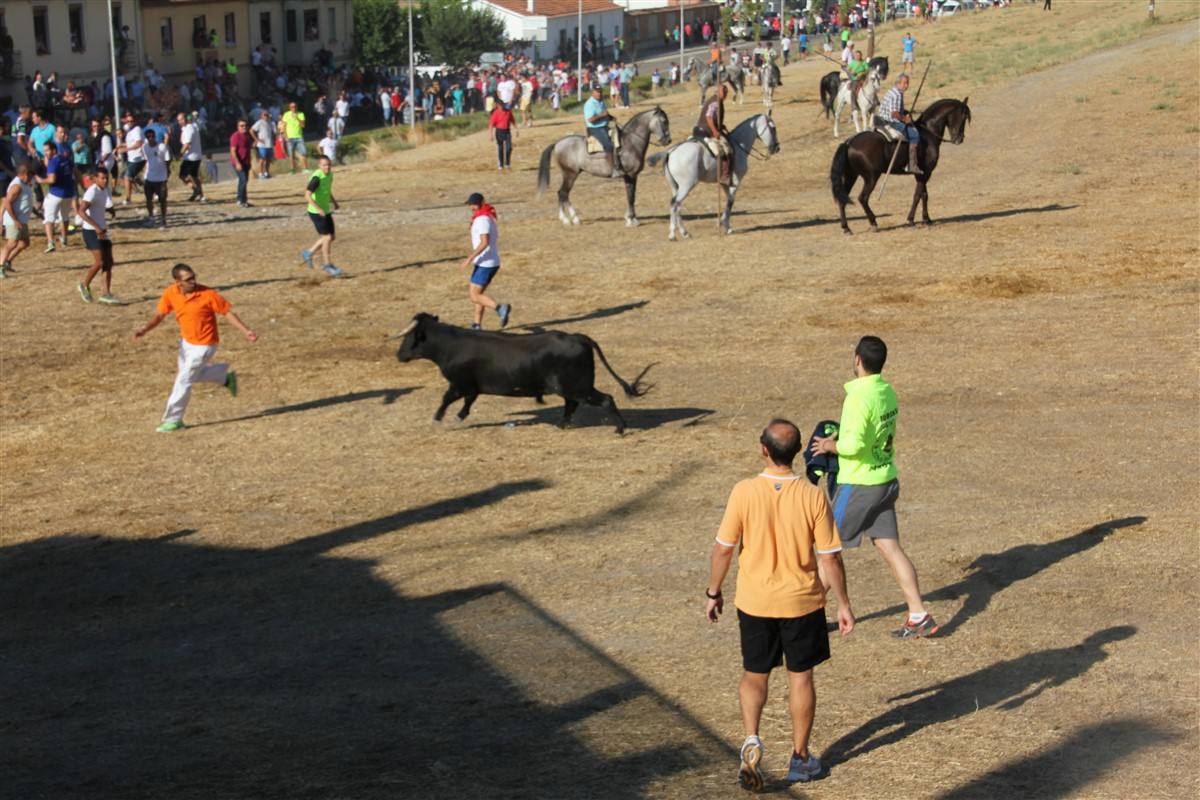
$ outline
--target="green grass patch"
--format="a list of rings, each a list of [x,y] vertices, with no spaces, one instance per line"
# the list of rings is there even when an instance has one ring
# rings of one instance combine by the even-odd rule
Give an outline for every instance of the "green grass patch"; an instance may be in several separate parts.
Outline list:
[[[1157,102],[1152,107],[1153,110],[1162,111],[1171,111],[1174,107],[1170,103],[1164,102]]]
[[[1088,102],[1088,96],[1075,96],[1075,102],[1079,104],[1083,104]]]
[[[1061,167],[1061,172],[1073,175],[1079,175],[1082,171],[1081,167],[1077,164],[1068,164]]]

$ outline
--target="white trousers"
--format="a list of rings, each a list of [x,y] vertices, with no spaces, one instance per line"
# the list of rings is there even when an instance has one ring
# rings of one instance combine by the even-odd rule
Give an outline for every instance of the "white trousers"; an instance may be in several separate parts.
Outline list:
[[[224,383],[229,369],[228,364],[209,364],[210,359],[216,354],[217,345],[197,345],[181,340],[177,364],[177,375],[162,418],[164,422],[182,422],[190,398],[193,383],[200,382]]]

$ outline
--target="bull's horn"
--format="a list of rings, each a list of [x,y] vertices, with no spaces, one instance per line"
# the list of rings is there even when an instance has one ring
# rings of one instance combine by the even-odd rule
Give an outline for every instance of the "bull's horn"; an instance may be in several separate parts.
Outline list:
[[[409,333],[415,329],[417,325],[417,321],[413,320],[406,328],[394,336],[388,339],[402,339]]]

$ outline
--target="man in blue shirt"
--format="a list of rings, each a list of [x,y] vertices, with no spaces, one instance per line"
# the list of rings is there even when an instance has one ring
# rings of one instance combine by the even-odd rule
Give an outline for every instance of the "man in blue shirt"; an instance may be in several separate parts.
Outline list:
[[[40,112],[35,110],[32,114],[33,126],[29,133],[29,139],[31,143],[31,155],[35,158],[41,160],[45,150],[45,144],[53,140],[55,132],[55,126],[45,119]]]
[[[614,165],[614,147],[607,128],[610,122],[616,121],[608,111],[602,99],[602,89],[598,86],[594,86],[591,91],[591,96],[584,105],[584,114],[587,135],[596,139],[603,147],[609,168],[612,170]]]
[[[55,251],[54,224],[57,219],[61,219],[62,227],[61,243],[64,247],[67,242],[68,220],[74,213],[74,199],[76,195],[76,185],[74,177],[73,159],[69,151],[65,153],[57,150],[53,141],[44,144],[44,154],[46,162],[46,177],[36,177],[37,182],[49,188],[43,203],[43,218],[47,244],[46,253]]]

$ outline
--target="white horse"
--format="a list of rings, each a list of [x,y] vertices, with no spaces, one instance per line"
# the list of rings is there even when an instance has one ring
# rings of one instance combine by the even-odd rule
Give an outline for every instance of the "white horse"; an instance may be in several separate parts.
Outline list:
[[[852,102],[852,82],[848,79],[841,81],[835,102],[834,117],[834,137],[840,138],[839,130],[840,116],[844,107],[850,104],[852,120],[857,133],[869,129],[873,113],[878,105],[878,94],[881,82],[878,70],[872,68],[857,95],[857,104]]]
[[[760,84],[762,89],[763,101],[764,105],[770,110],[773,106],[773,93],[775,88],[780,84],[779,71],[777,65],[772,61],[765,62],[760,70]]]
[[[745,74],[740,65],[731,63],[727,65],[723,64],[718,67],[716,80],[714,83],[710,65],[701,65],[694,56],[689,61],[682,74],[683,80],[689,80],[693,73],[697,75],[698,84],[700,92],[700,106],[703,107],[707,92],[710,87],[726,81],[733,89],[733,97],[732,101],[742,105],[745,88]]]
[[[714,183],[718,182],[718,160],[702,140],[690,139],[677,146],[651,156],[647,162],[655,167],[661,160],[664,164],[664,174],[671,192],[669,240],[675,241],[677,233],[683,238],[690,237],[681,220],[681,206],[694,187],[701,182]],[[725,197],[724,207],[718,220],[726,234],[732,233],[731,216],[735,195],[748,169],[750,156],[757,142],[761,141],[766,150],[766,156],[754,153],[758,158],[768,158],[779,150],[778,134],[770,111],[744,120],[730,133],[729,140],[733,151],[729,186],[721,186]]]

